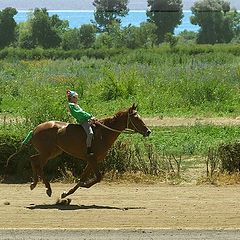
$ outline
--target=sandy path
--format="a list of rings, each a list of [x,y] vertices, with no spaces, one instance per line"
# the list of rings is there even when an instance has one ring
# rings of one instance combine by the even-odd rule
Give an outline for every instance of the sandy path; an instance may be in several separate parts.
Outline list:
[[[16,230],[10,229],[12,230],[0,230],[0,240],[21,240],[25,239],[32,240],[79,240],[120,240],[164,240],[204,240],[239,240],[240,236],[240,231],[236,230],[171,230],[165,230],[157,229],[159,230],[141,229],[134,230],[114,229],[109,230],[99,229],[66,229],[68,230],[56,229],[52,230],[48,229],[26,229]]]
[[[240,229],[240,208],[239,204],[240,194],[240,190],[239,186],[218,187],[208,186],[171,186],[159,185],[113,184],[101,183],[89,189],[79,189],[72,197],[72,203],[68,206],[61,206],[55,205],[55,201],[62,191],[69,189],[73,185],[56,183],[52,185],[54,193],[52,198],[47,197],[43,185],[38,185],[36,189],[32,191],[29,190],[29,185],[0,184],[0,191],[1,195],[0,206],[0,228],[62,228],[66,229],[77,228],[89,228],[108,229],[117,228],[126,229],[147,228],[156,229]],[[11,205],[5,205],[8,201]]]
[[[240,117],[234,118],[214,117],[216,118],[194,118],[174,117],[165,117],[163,118],[155,117],[153,118],[144,118],[144,122],[149,126],[164,126],[168,127],[175,126],[193,126],[198,124],[207,125],[205,124],[218,125],[240,125]]]
[[[224,125],[240,125],[240,117],[233,118],[221,117],[214,117],[210,118],[202,117],[194,117],[190,118],[184,117],[145,117],[147,118],[143,118],[143,119],[147,126],[158,126],[162,127],[167,126],[165,127],[178,126],[193,126],[197,124],[201,124]],[[6,116],[0,114],[0,123],[3,124],[9,124],[16,123],[14,124],[20,123],[25,121],[25,120],[21,118],[17,118],[5,117]]]

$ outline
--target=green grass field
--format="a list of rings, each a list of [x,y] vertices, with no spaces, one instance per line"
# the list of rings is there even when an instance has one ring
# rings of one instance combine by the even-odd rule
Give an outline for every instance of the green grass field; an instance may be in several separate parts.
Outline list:
[[[214,52],[209,52],[192,55],[185,50],[177,52],[172,52],[156,49],[147,50],[142,49],[116,55],[103,59],[99,59],[83,57],[79,60],[68,59],[64,60],[2,60],[0,64],[0,110],[2,114],[10,114],[27,118],[34,124],[51,119],[58,119],[67,120],[65,89],[75,89],[79,93],[81,106],[99,118],[108,115],[112,115],[120,109],[128,107],[134,102],[138,104],[140,113],[145,116],[240,116],[239,104],[240,100],[239,88],[240,84],[240,57],[222,50],[219,46]]]
[[[138,104],[139,113],[145,117],[152,117],[156,116],[163,117],[180,116],[193,117],[235,117],[240,116],[240,58],[234,46],[218,45],[220,46],[183,47],[171,51],[167,48],[145,49],[139,49],[111,55],[103,58],[89,58],[85,56],[78,60],[72,58],[51,60],[52,59],[29,60],[5,59],[0,61],[0,141],[1,151],[6,144],[9,150],[4,150],[4,157],[0,160],[4,162],[8,154],[15,150],[9,146],[16,146],[34,126],[42,122],[50,120],[74,121],[67,112],[66,89],[72,89],[78,91],[80,98],[80,105],[87,111],[100,118],[113,115],[121,109],[129,107],[134,103]],[[210,147],[216,148],[219,144],[238,140],[240,135],[240,127],[224,127],[196,125],[192,127],[153,128],[153,133],[149,139],[143,139],[139,136],[121,136],[120,141],[130,141],[137,146],[152,145],[156,154],[161,155],[163,151],[179,155],[191,156],[198,155],[204,156]],[[4,115],[8,119],[21,119],[15,124],[4,124]]]

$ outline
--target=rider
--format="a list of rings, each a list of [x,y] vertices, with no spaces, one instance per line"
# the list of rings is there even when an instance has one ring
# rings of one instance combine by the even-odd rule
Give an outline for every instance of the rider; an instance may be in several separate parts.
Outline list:
[[[95,119],[92,115],[84,111],[78,104],[78,96],[77,92],[69,90],[67,90],[68,106],[69,110],[71,114],[83,128],[85,130],[87,137],[86,141],[87,149],[87,154],[90,155],[94,155],[91,144],[92,143],[93,135],[93,131],[91,125],[91,121],[94,121]]]

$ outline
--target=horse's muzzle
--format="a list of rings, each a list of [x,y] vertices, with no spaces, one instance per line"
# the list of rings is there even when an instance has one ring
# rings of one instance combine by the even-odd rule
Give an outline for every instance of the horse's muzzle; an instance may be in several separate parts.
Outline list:
[[[145,132],[144,137],[148,137],[151,133],[151,130],[149,129]]]

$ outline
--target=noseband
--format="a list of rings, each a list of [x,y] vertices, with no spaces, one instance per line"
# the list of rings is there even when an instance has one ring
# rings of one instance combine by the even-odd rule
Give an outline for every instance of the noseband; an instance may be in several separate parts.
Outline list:
[[[136,132],[141,133],[141,131],[139,131],[139,130],[134,123],[131,118],[131,116],[137,114],[137,112],[134,112],[130,114],[128,111],[127,125],[127,126],[126,130],[130,130],[134,132],[132,133],[138,133]],[[129,123],[131,123],[134,129],[135,130],[129,129]]]

